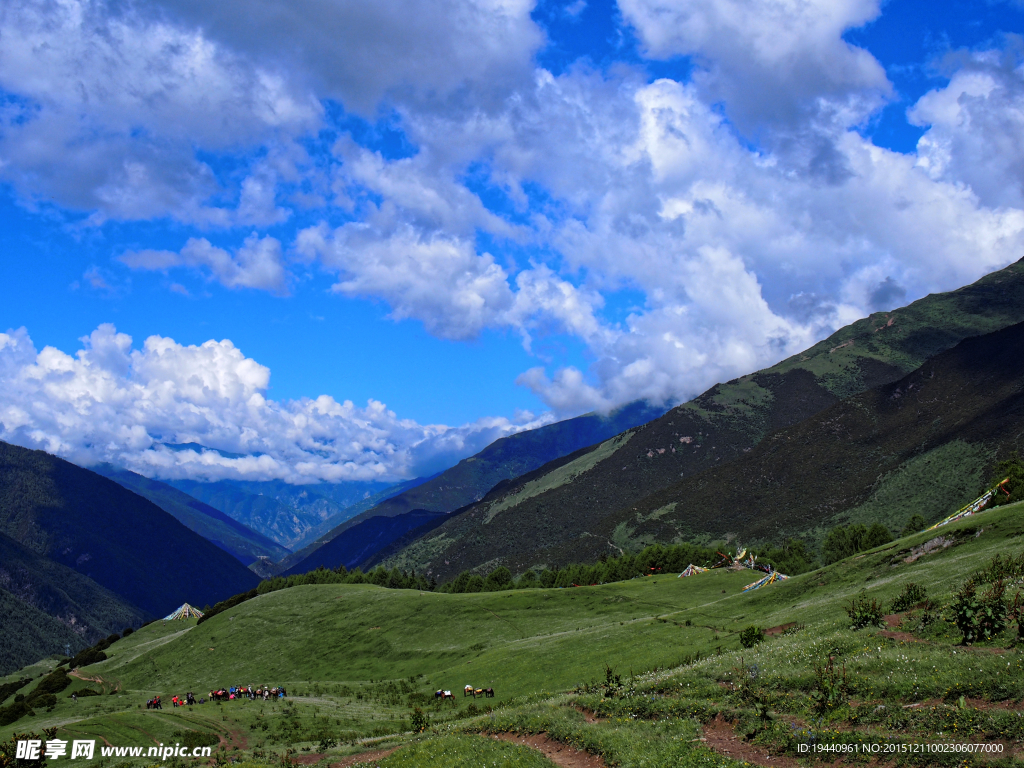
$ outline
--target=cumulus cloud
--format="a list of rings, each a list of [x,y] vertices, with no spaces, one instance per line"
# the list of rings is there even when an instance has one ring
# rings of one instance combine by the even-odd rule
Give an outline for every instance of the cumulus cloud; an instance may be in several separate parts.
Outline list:
[[[792,127],[809,117],[819,116],[848,125],[861,121],[874,110],[891,90],[883,68],[870,53],[841,39],[844,31],[861,26],[879,16],[881,0],[618,0],[626,20],[634,26],[649,57],[665,59],[677,56],[693,56],[703,70],[695,77],[712,101],[724,101],[730,115],[748,131],[766,123]]]
[[[197,30],[139,16],[129,4],[115,8],[101,0],[62,0],[43,4],[25,1],[5,3],[0,11],[0,36],[5,42],[0,64],[0,88],[9,96],[0,118],[0,175],[29,200],[47,200],[103,218],[142,219],[171,215],[192,223],[220,225],[231,223],[230,213],[207,202],[219,187],[211,168],[196,156],[195,149],[224,150],[308,131],[319,123],[322,107],[307,91],[294,89],[277,71],[255,64],[213,43]]]
[[[296,73],[319,94],[340,101],[366,115],[373,115],[384,97],[422,102],[457,100],[471,101],[474,108],[489,102],[499,104],[521,82],[530,78],[532,56],[545,40],[543,34],[530,18],[534,0],[378,0],[366,3],[323,0],[268,0],[256,6],[236,0],[209,3],[196,0],[162,0],[159,7],[190,26],[196,26],[229,48]]]
[[[563,210],[546,211],[534,220],[536,236],[558,253],[580,292],[593,291],[597,300],[588,300],[595,325],[573,327],[595,360],[588,371],[532,369],[519,379],[560,413],[617,405],[637,397],[671,401],[687,399],[715,383],[772,363],[866,313],[932,292],[954,288],[1017,259],[1024,245],[1024,215],[1018,208],[989,208],[963,183],[931,173],[916,157],[878,148],[854,130],[834,131],[831,140],[844,172],[824,175],[797,168],[774,152],[749,148],[705,100],[700,85],[663,80],[648,84],[625,74],[605,77],[579,68],[558,77],[540,75],[534,91],[502,114],[464,124],[431,118],[415,123],[416,140],[489,152],[494,183],[510,178],[537,184],[557,195]],[[644,301],[620,326],[601,317],[601,295],[622,288],[640,291]]]
[[[951,53],[946,64],[955,69],[948,84],[923,96],[908,113],[912,123],[929,128],[917,145],[920,164],[932,178],[968,184],[984,206],[1024,208],[1024,148],[1020,139],[1024,132],[1024,38],[1010,36],[1006,49]]]
[[[170,478],[281,480],[297,483],[408,478],[443,469],[500,437],[549,422],[550,416],[515,423],[495,417],[458,427],[423,425],[397,416],[382,403],[370,400],[364,408],[326,396],[281,402],[266,398],[271,371],[245,355],[226,339],[187,347],[165,337],[150,336],[140,349],[133,348],[132,339],[109,325],[102,325],[82,340],[84,346],[72,356],[50,346],[37,352],[25,328],[0,333],[0,440],[55,453],[82,465],[111,462],[151,476]],[[183,444],[197,444],[208,449],[170,450]]]
[[[126,252],[119,260],[132,269],[164,271],[179,267],[188,267],[199,270],[228,288],[248,288],[259,289],[282,295],[288,292],[286,271],[282,261],[280,242],[271,236],[260,237],[255,232],[248,237],[234,255],[223,249],[214,246],[204,238],[190,238],[180,252],[148,250]]]

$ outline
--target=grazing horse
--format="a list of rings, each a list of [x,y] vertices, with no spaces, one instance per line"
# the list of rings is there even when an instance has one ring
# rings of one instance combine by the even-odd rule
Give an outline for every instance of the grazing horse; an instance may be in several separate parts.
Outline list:
[[[471,695],[475,696],[475,692],[473,686],[467,684],[464,689],[464,697]]]
[[[436,690],[434,696],[435,696],[435,700],[445,698],[445,692],[442,690]]]
[[[444,690],[442,698],[445,699],[450,699],[454,702],[455,697],[451,690]]]
[[[479,688],[474,690],[473,695],[475,699],[478,696],[484,696],[485,692],[483,688]]]
[[[484,689],[483,694],[484,692],[485,697],[492,698],[495,696],[493,688],[486,688],[488,689]]]

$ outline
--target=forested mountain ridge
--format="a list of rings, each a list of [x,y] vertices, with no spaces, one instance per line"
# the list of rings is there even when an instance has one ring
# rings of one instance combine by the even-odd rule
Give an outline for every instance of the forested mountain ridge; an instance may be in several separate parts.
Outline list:
[[[209,604],[257,585],[259,579],[236,559],[192,531],[157,506],[107,478],[46,453],[0,442],[0,532],[28,549],[88,577],[151,616],[162,615],[186,601],[199,605]]]
[[[448,470],[378,504],[371,509],[345,522],[305,549],[287,557],[276,569],[278,573],[298,573],[321,566],[334,567],[343,563],[348,566],[377,558],[412,531],[437,525],[450,513],[482,498],[495,485],[515,478],[661,414],[664,410],[638,400],[607,415],[592,413],[501,438]]]

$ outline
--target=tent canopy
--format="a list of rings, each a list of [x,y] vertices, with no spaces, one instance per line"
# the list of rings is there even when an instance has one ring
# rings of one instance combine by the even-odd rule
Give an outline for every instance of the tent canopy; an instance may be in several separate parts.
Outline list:
[[[164,620],[184,620],[192,618],[200,618],[204,615],[203,612],[195,608],[186,602],[173,612],[164,618]]]

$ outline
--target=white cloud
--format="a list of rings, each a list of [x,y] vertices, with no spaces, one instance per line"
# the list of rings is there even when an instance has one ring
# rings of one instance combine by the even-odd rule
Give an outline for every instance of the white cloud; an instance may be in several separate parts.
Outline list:
[[[950,57],[949,65],[957,67],[948,84],[923,96],[908,114],[913,123],[929,128],[917,145],[921,166],[935,179],[968,184],[984,205],[993,207],[1008,206],[1024,208],[1024,88],[1024,40],[1012,36],[1007,50],[990,50],[971,53],[961,52]]]
[[[399,417],[380,402],[370,401],[363,408],[325,396],[282,402],[267,399],[270,369],[245,356],[227,339],[187,347],[157,335],[146,339],[141,349],[133,349],[131,338],[104,324],[83,340],[83,348],[72,356],[49,346],[37,352],[24,328],[0,334],[0,440],[49,451],[84,465],[111,462],[151,476],[211,479],[282,479],[294,483],[377,479],[391,480],[438,471],[503,436],[550,422],[550,415],[519,424],[497,417],[458,427],[423,425]],[[211,450],[172,450],[165,446],[193,443]]]
[[[376,0],[372,2],[333,2],[329,0],[264,0],[257,5],[237,0],[210,3],[197,0],[162,0],[160,7],[190,26],[198,26],[213,39],[256,60],[269,61],[290,72],[322,96],[342,101],[347,107],[372,117],[381,99],[421,102],[470,102],[474,108],[487,103],[499,104],[521,82],[530,79],[532,56],[545,39],[530,17],[534,0]]]
[[[256,144],[316,127],[322,108],[307,92],[294,90],[279,74],[215,45],[199,31],[141,17],[126,4],[115,8],[101,0],[58,0],[47,4],[16,0],[0,7],[0,37],[5,41],[0,62],[0,88],[12,97],[0,120],[0,174],[28,199],[53,201],[65,207],[93,213],[99,218],[141,219],[171,215],[193,223],[222,225],[231,221],[229,213],[206,202],[218,189],[211,169],[194,155],[197,148],[215,151]]]
[[[618,0],[625,19],[635,27],[649,57],[663,59],[681,55],[695,57],[703,70],[696,77],[711,101],[724,100],[730,115],[748,131],[765,123],[792,126],[809,118],[823,115],[844,125],[854,124],[868,116],[891,90],[884,70],[869,52],[845,42],[841,35],[878,17],[881,0]]]
[[[255,232],[247,238],[234,256],[225,250],[214,246],[204,238],[190,238],[180,252],[146,250],[128,252],[119,257],[120,261],[132,269],[165,271],[179,267],[188,267],[201,270],[228,288],[248,288],[264,290],[281,295],[288,294],[288,277],[282,261],[280,242],[271,236],[260,237]]]

